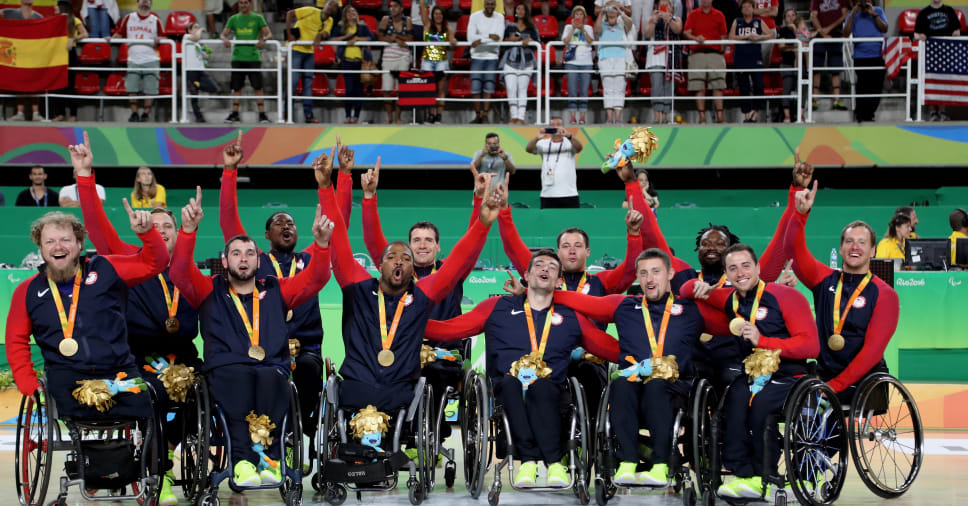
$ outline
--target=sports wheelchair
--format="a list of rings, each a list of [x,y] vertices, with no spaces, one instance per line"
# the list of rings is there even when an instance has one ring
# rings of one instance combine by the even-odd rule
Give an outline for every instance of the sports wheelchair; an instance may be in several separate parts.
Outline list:
[[[270,484],[252,487],[240,487],[233,482],[232,444],[229,435],[225,415],[220,405],[212,399],[204,376],[199,375],[186,398],[186,405],[183,415],[183,438],[181,444],[181,469],[184,494],[192,504],[203,506],[219,506],[218,488],[222,481],[228,480],[229,488],[235,492],[263,489],[278,489],[286,506],[300,505],[302,496],[302,471],[303,445],[300,410],[296,386],[289,381],[289,409],[282,419],[280,432],[282,457],[279,461],[282,479],[281,484]]]
[[[507,466],[509,480],[516,491],[556,491],[571,488],[580,504],[588,504],[590,500],[589,490],[590,458],[593,436],[589,426],[589,419],[583,387],[575,377],[568,377],[568,405],[561,412],[564,441],[570,474],[570,483],[562,487],[538,487],[518,488],[513,485],[515,449],[507,417],[501,405],[494,403],[490,380],[480,373],[471,370],[466,377],[460,402],[460,418],[464,457],[464,469],[467,488],[473,498],[477,500],[484,487],[485,475],[492,465],[492,455],[499,459],[494,468],[494,481],[488,492],[488,502],[490,506],[495,506],[499,503],[502,486],[501,471]]]
[[[798,502],[805,505],[821,505],[832,504],[838,499],[846,478],[847,462],[847,429],[838,397],[830,387],[812,373],[802,377],[795,382],[786,398],[782,409],[768,416],[763,437],[765,443],[775,439],[782,448],[781,465],[770,461],[770,451],[764,451],[762,469],[767,470],[763,480],[763,489],[759,498],[722,498],[730,504],[773,501],[777,506],[786,506],[788,499],[785,487],[789,486]],[[717,490],[721,483],[721,456],[723,433],[722,413],[726,392],[720,400],[708,379],[699,379],[693,390],[695,394],[691,407],[694,422],[692,467],[696,474],[703,506],[715,504]],[[766,496],[771,484],[778,489],[772,498]]]
[[[692,405],[698,383],[694,381],[687,401],[677,406],[672,430],[671,449],[669,460],[669,480],[667,484],[659,486],[645,485],[620,485],[624,488],[644,488],[655,489],[671,487],[677,494],[681,492],[684,506],[694,506],[696,502],[696,491],[693,486],[689,469],[687,465],[695,443],[688,435],[693,424],[685,407]],[[618,460],[615,450],[617,442],[613,433],[609,416],[609,398],[613,381],[624,381],[624,377],[608,382],[602,395],[597,420],[595,447],[595,497],[598,505],[603,506],[615,495],[619,486],[614,483],[613,479],[618,466]],[[639,448],[651,448],[651,437],[639,435]],[[648,461],[648,455],[642,455],[640,450],[640,459]]]
[[[445,362],[445,364],[453,364],[453,371],[460,375],[455,375],[456,382],[445,381],[446,385],[441,392],[432,392],[439,394],[439,401],[437,405],[436,415],[432,421],[435,430],[427,436],[431,439],[431,446],[435,447],[436,453],[430,454],[444,457],[444,479],[446,488],[452,488],[456,480],[456,472],[455,449],[442,446],[445,440],[444,428],[451,423],[447,418],[445,411],[450,402],[455,401],[459,403],[463,384],[471,365],[472,341],[469,337],[460,341],[457,346],[449,351],[457,351],[461,353],[461,362]],[[430,375],[428,375],[425,368],[423,374],[429,385],[434,386]],[[428,473],[432,484],[435,479],[435,469],[431,468]]]
[[[37,391],[21,400],[16,434],[15,459],[15,481],[20,504],[27,506],[43,505],[52,472],[52,452],[57,451],[68,451],[65,462],[66,476],[61,476],[58,497],[49,504],[53,506],[67,505],[68,488],[78,485],[83,499],[89,501],[107,501],[136,500],[145,505],[157,505],[167,453],[164,448],[160,423],[154,418],[124,418],[97,420],[59,417],[53,396],[48,395],[46,381],[40,377]],[[146,383],[153,402],[156,398],[154,390]],[[64,440],[61,422],[67,430],[69,439]],[[131,494],[125,494],[127,485],[131,485]],[[107,490],[107,494],[97,494],[98,490]]]
[[[406,467],[409,474],[407,484],[410,502],[415,505],[420,504],[434,487],[434,470],[438,446],[430,404],[435,398],[425,378],[420,378],[415,386],[413,399],[408,406],[390,414],[389,426],[393,427],[391,451],[380,452],[360,444],[351,443],[347,426],[353,410],[340,407],[339,396],[341,379],[334,375],[329,377],[323,389],[319,407],[319,425],[316,435],[317,471],[312,480],[312,487],[324,495],[325,502],[335,505],[343,504],[347,497],[347,488],[355,491],[358,500],[362,500],[362,493],[394,490],[397,486],[399,472]],[[416,463],[400,450],[403,443],[418,450]]]

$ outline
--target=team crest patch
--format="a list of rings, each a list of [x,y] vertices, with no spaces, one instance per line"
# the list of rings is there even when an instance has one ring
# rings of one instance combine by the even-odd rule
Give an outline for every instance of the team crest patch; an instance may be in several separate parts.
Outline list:
[[[411,294],[407,294],[403,302],[405,307],[411,305],[413,302],[413,295]]]
[[[299,258],[297,262],[297,269],[301,271],[302,270],[304,270],[305,266],[305,264],[302,258]]]
[[[266,294],[265,290],[258,293],[259,300],[263,300]]]
[[[858,296],[854,301],[852,305],[853,308],[860,309],[865,307],[866,305],[866,298],[862,296]]]
[[[563,322],[563,318],[561,314],[554,312],[551,317],[552,326],[553,325],[557,326],[559,325]]]
[[[587,295],[590,291],[590,284],[588,284],[586,283],[582,288],[582,289],[581,293]]]
[[[92,271],[88,275],[85,280],[85,285],[92,285],[97,282],[98,277],[97,272]]]
[[[683,306],[680,304],[673,304],[670,310],[671,315],[676,316],[681,315],[683,312]]]
[[[757,311],[756,316],[756,320],[759,321],[763,320],[767,317],[768,313],[768,309],[764,307],[760,307]]]

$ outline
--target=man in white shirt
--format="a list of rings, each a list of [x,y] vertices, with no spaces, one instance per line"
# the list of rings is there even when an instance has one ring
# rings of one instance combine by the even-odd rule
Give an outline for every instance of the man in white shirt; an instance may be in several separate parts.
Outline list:
[[[500,47],[491,43],[502,41],[506,21],[504,17],[495,13],[496,0],[484,0],[484,10],[471,13],[467,30],[467,39],[471,44],[470,54],[471,60],[471,92],[474,99],[474,107],[476,116],[472,123],[488,123],[491,96],[494,92],[496,73],[499,57]],[[482,112],[481,94],[483,90],[484,99]]]
[[[125,88],[131,98],[130,102],[131,114],[128,122],[148,122],[151,117],[152,98],[145,98],[143,113],[138,116],[138,104],[135,97],[142,93],[149,96],[158,94],[160,58],[156,50],[164,32],[160,19],[155,13],[151,12],[152,0],[137,0],[138,9],[123,18],[112,38],[145,40],[145,43],[129,44],[128,51],[127,72],[125,78]]]
[[[73,175],[76,184],[64,186],[59,193],[59,205],[62,207],[80,207],[79,195],[76,182],[77,180],[77,172],[75,168]],[[96,192],[102,203],[106,200],[106,194],[103,186],[99,184],[96,184]]]
[[[542,157],[541,178],[542,182],[541,199],[541,208],[580,208],[576,179],[576,157],[584,147],[578,139],[573,138],[572,134],[563,128],[563,121],[561,117],[552,117],[547,128],[539,129],[537,136],[530,141],[526,147],[528,153],[537,154]]]

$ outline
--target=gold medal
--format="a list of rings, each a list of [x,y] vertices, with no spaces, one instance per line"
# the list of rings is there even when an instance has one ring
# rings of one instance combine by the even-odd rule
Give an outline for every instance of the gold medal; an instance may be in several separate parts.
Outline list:
[[[743,327],[746,323],[744,319],[740,317],[736,317],[731,320],[729,324],[729,328],[731,333],[736,336],[741,336]]]
[[[288,322],[292,320],[293,316],[293,310],[290,309],[287,313],[286,317],[286,321]]]
[[[831,350],[835,351],[839,351],[843,349],[845,345],[845,341],[844,337],[840,334],[832,334],[828,340],[828,345]]]
[[[180,323],[176,317],[170,317],[165,320],[165,327],[168,333],[174,334],[178,331],[180,327]]]
[[[387,349],[383,349],[378,353],[377,358],[379,364],[384,367],[389,367],[394,363],[395,357],[393,352]]]
[[[266,353],[262,347],[258,345],[251,345],[248,350],[248,356],[258,361],[261,361],[265,359]]]
[[[711,341],[713,337],[711,334],[706,333],[702,333],[699,338],[701,342],[705,343]]]
[[[79,348],[76,340],[72,339],[62,339],[58,346],[61,354],[66,357],[70,357],[76,354]]]

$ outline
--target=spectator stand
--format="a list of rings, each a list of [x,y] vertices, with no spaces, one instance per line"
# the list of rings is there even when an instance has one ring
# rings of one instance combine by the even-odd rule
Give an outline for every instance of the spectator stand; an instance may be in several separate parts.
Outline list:
[[[366,102],[382,102],[387,99],[379,89],[379,79],[390,71],[380,69],[368,71],[364,70],[352,71],[333,67],[310,70],[296,69],[296,72],[314,73],[313,96],[309,97],[294,96],[288,93],[286,108],[288,118],[287,123],[293,123],[293,101],[307,98],[314,101],[340,101],[344,99],[345,91],[340,85],[343,73],[369,73],[378,75],[369,93],[364,92],[364,96],[353,98]],[[449,78],[447,98],[439,99],[444,102],[468,102],[483,101],[484,97],[477,99],[470,96],[470,70],[455,69],[459,66],[455,60],[452,68],[444,72]],[[535,117],[539,125],[547,122],[544,109],[547,104],[538,97],[537,90],[545,89],[544,83],[545,75],[543,71],[545,52],[537,41],[531,41],[528,46],[535,49],[536,59],[535,80],[529,88],[528,102],[535,101]],[[425,46],[450,44],[438,42],[413,41],[407,43],[412,52],[411,68],[418,71],[420,64],[420,55]],[[505,72],[499,68],[494,71],[498,78],[495,84],[495,93],[489,101],[498,104],[505,103],[506,94],[502,95],[504,80],[500,78]],[[322,41],[315,50],[316,54],[333,54],[335,47],[347,45],[345,41]],[[320,75],[337,74],[334,85],[319,86],[317,91],[316,81]],[[380,41],[357,41],[355,46],[365,46],[377,51],[390,44]],[[291,61],[293,45],[309,46],[313,43],[308,41],[288,42],[286,49],[286,61]],[[460,41],[454,49],[454,61],[462,50],[466,52],[470,46],[470,42]],[[489,45],[504,47],[520,47],[521,42],[493,42]],[[287,82],[292,83],[294,70],[287,65],[286,74]],[[378,61],[378,56],[373,54],[374,61]]]
[[[264,65],[266,54],[270,55],[269,59],[272,66],[268,67],[262,67],[261,72],[272,72],[275,76],[275,95],[266,94],[262,96],[254,95],[247,95],[235,96],[230,93],[214,95],[199,95],[199,99],[204,98],[210,100],[230,100],[239,99],[243,101],[262,99],[269,101],[274,99],[277,105],[277,123],[284,123],[286,117],[283,97],[284,91],[282,58],[283,52],[280,42],[276,40],[265,40],[262,52]],[[209,66],[203,70],[211,74],[239,72],[253,72],[249,69],[234,69],[230,67],[215,67]],[[188,123],[188,102],[191,97],[188,93],[182,92],[181,123]],[[251,40],[235,40],[230,40],[231,47],[224,50],[231,52],[235,45],[255,45],[259,41]],[[216,39],[208,39],[199,41],[202,45],[224,48],[223,40]],[[179,78],[180,83],[186,82],[188,69],[183,64]],[[292,72],[287,64],[287,72]],[[264,85],[264,89],[270,87]],[[177,120],[173,116],[173,121]]]

